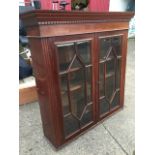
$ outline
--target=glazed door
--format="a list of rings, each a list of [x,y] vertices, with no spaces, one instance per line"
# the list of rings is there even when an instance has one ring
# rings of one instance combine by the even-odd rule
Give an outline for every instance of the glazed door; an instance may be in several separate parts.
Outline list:
[[[112,34],[114,33],[108,34],[102,34],[98,36],[98,62],[98,70],[99,74],[98,81],[98,107],[99,119],[101,119],[103,118],[114,111],[116,109],[120,107],[121,107],[120,102],[120,87],[121,71],[122,51],[122,46],[123,34]]]
[[[72,37],[65,37],[65,41],[59,41],[55,43],[57,56],[60,84],[59,82],[60,88],[61,102],[63,114],[63,122],[64,138],[66,139],[80,132],[92,124],[93,124],[94,120],[94,108],[93,95],[92,97],[93,91],[93,80],[92,71],[93,67],[92,58],[92,52],[94,44],[93,38],[91,35],[87,38],[86,36],[82,37],[80,36],[79,38],[74,36]]]

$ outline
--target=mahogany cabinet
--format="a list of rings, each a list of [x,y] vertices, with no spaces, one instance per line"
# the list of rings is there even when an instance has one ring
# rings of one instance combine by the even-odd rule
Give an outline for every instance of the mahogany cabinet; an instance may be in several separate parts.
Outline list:
[[[125,72],[127,48],[128,22],[133,15],[131,12],[121,13],[117,12],[106,13],[84,12],[58,12],[41,10],[37,10],[22,15],[21,17],[27,30],[32,54],[33,66],[36,82],[44,134],[53,145],[57,148],[77,136],[81,134],[89,128],[94,126],[102,120],[123,107],[124,99],[124,94]]]

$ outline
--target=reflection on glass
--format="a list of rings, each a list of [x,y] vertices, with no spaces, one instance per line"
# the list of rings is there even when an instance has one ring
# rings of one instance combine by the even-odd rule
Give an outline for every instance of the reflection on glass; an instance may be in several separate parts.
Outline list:
[[[66,70],[71,62],[71,61],[73,58],[75,52],[74,51],[74,44],[72,43],[68,44],[59,45],[57,46],[58,50],[59,63],[59,67],[60,71],[62,71]]]
[[[84,126],[92,121],[92,104],[88,106],[87,107],[84,112],[84,114],[81,120],[81,126]]]
[[[109,111],[109,104],[105,97],[99,100],[100,106],[100,113],[101,115]]]
[[[64,115],[68,113],[69,113],[69,103],[68,98],[67,83],[67,75],[63,75],[60,77],[60,81],[61,87],[60,86],[61,90],[61,100],[62,98],[63,111]]]
[[[79,126],[78,120],[72,115],[68,115],[70,116],[64,117],[64,129],[65,137],[74,132],[78,130],[79,130],[80,127]]]
[[[76,56],[71,67],[72,68],[79,68],[83,67],[80,61]]]
[[[91,57],[90,52],[91,50],[90,49],[91,45],[90,47],[90,41],[85,41],[83,42],[79,42],[77,43],[77,47],[78,53],[82,59],[83,63],[86,65],[90,64],[90,55]]]
[[[112,76],[108,78],[106,78],[106,84],[105,88],[106,86],[106,90],[105,93],[106,91],[106,96],[109,101],[110,101],[113,94],[115,90],[115,83],[114,82],[115,78],[116,77]]]
[[[99,70],[99,91],[100,97],[105,95],[104,92],[104,63],[100,63]]]
[[[85,75],[85,72],[83,68],[82,68],[80,69],[79,69],[75,71],[73,71],[69,73],[70,81],[70,91],[74,90],[74,87],[78,86],[82,86],[79,88],[83,87],[84,90]]]
[[[121,54],[121,37],[119,36],[115,37],[113,37],[112,40],[112,44],[115,49],[118,56],[122,55]]]
[[[112,102],[111,103],[111,108],[114,108],[119,105],[120,101],[119,102],[120,96],[120,95],[119,91],[117,91],[114,97]]]
[[[84,75],[84,71],[85,70],[81,69],[80,70],[73,72],[70,73],[70,85],[71,101],[72,111],[76,117],[77,115],[78,119],[80,117],[84,107],[85,107],[85,93],[84,80],[85,82]]]
[[[104,59],[106,56],[109,49],[111,45],[111,38],[104,38],[100,39],[100,57],[99,55],[100,60]]]
[[[106,76],[108,77],[112,75],[114,75],[115,71],[115,59],[113,59],[106,62]]]
[[[92,75],[91,77],[92,73],[92,67],[87,67],[86,70],[86,77],[87,91],[87,103],[93,102],[92,101],[92,89],[91,85],[92,81]]]
[[[117,89],[120,88],[120,83],[121,69],[121,59],[119,60],[117,60],[116,74],[116,87]]]

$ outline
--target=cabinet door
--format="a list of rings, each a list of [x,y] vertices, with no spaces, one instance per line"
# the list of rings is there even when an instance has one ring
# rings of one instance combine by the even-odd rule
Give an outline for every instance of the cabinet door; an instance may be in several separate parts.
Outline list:
[[[86,127],[94,122],[94,116],[92,90],[92,55],[93,43],[93,39],[88,39],[76,40],[70,39],[69,41],[63,42],[59,42],[55,43],[56,47],[59,70],[60,88],[61,96],[61,100],[63,115],[64,138],[68,138],[78,132],[80,132]]]
[[[112,111],[117,108],[120,107],[120,79],[121,71],[122,51],[122,43],[123,35],[118,35],[120,34],[116,35],[109,35],[101,36],[98,38],[99,52],[99,66],[99,91],[98,96],[99,96],[98,100],[99,106],[99,117],[101,118],[107,115]]]

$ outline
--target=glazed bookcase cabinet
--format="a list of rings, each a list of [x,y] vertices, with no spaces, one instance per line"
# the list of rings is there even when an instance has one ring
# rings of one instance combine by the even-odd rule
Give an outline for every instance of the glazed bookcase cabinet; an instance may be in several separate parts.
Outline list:
[[[34,72],[36,80],[40,108],[44,134],[51,143],[57,148],[81,134],[89,128],[94,127],[95,125],[123,107],[124,101],[124,94],[125,72],[127,48],[128,22],[133,15],[134,14],[130,12],[122,13],[117,12],[105,13],[80,12],[63,12],[43,11],[34,11],[21,15],[27,30],[32,56]]]

